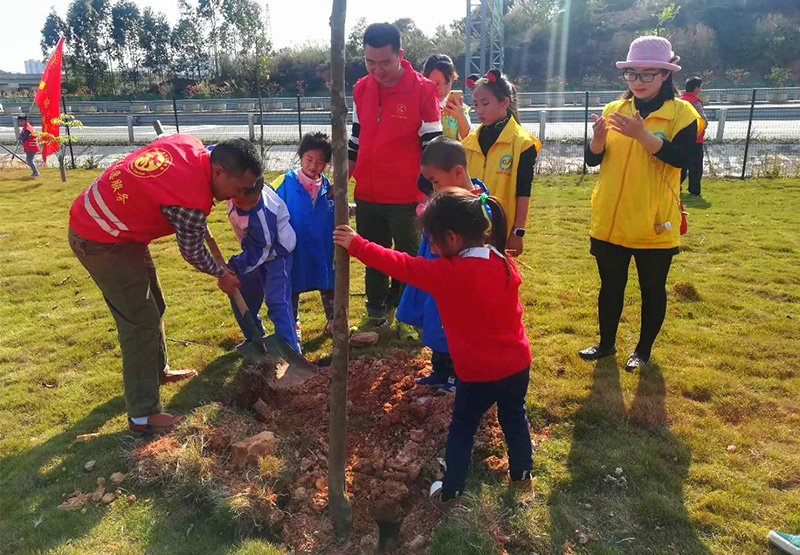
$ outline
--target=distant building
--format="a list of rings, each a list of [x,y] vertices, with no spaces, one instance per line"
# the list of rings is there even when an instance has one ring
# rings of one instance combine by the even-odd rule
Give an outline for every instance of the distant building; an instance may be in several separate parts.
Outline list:
[[[39,60],[29,59],[24,62],[26,74],[33,74],[40,75],[44,72],[45,64]]]

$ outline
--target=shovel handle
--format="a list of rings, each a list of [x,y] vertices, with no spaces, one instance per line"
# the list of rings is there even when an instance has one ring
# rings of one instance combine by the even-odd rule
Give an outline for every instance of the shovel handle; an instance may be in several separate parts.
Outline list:
[[[212,256],[219,265],[225,269],[228,269],[221,251],[212,234],[210,228],[206,225],[205,239]],[[241,315],[245,315],[249,310],[245,301],[239,289],[236,289],[231,296],[237,307]]]

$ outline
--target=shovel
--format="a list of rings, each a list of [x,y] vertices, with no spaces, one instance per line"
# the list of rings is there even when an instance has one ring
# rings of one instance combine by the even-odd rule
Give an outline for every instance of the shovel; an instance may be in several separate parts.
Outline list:
[[[276,377],[268,382],[275,389],[285,389],[302,383],[317,374],[316,367],[296,351],[281,337],[275,333],[260,339],[260,332],[254,316],[249,310],[239,290],[237,288],[231,297],[242,317],[243,325],[247,327],[248,335],[256,338],[254,352],[241,352],[242,355],[254,358],[260,356],[269,356],[276,360]],[[206,242],[213,257],[223,268],[227,268],[220,250],[208,226],[205,235]]]

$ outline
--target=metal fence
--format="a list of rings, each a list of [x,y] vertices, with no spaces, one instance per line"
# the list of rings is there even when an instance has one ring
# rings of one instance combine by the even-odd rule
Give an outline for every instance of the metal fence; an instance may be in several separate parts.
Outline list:
[[[330,99],[326,97],[266,98],[130,101],[66,102],[66,111],[82,121],[73,150],[77,165],[105,166],[155,138],[152,123],[158,118],[167,131],[190,133],[209,143],[233,137],[245,137],[264,146],[269,169],[283,170],[295,164],[294,149],[302,133],[313,131],[330,132]],[[706,174],[733,177],[760,176],[800,176],[800,88],[777,89],[718,89],[704,91],[709,126],[706,135]],[[551,173],[583,172],[583,139],[591,134],[591,114],[600,114],[603,105],[619,96],[619,91],[567,91],[518,94],[521,124],[543,141],[537,171]],[[6,102],[0,117],[0,143],[13,144],[17,133],[16,115],[29,109],[30,103]],[[4,153],[0,162],[11,157]]]

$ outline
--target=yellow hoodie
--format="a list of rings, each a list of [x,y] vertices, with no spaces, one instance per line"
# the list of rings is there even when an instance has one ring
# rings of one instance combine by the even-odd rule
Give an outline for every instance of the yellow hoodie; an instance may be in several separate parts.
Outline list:
[[[518,165],[516,162],[522,152],[534,145],[538,153],[541,148],[541,142],[516,122],[511,117],[484,158],[478,139],[482,125],[465,137],[462,143],[467,152],[467,170],[470,176],[480,179],[486,186],[492,195],[497,197],[505,210],[510,234],[514,225],[516,213],[516,190]]]
[[[673,248],[680,245],[680,230],[681,216],[678,204],[680,185],[680,169],[665,163],[646,151],[639,141],[610,130],[605,140],[605,148],[598,181],[592,195],[591,237],[625,247],[642,249]],[[705,123],[689,102],[676,99],[665,101],[661,108],[645,117],[645,125],[649,131],[671,142],[676,134],[694,121],[698,122],[698,133]],[[613,113],[618,112],[631,117],[635,110],[632,99],[613,101],[605,106],[603,116],[607,118]],[[671,228],[658,235],[654,229],[654,224],[671,222]]]

